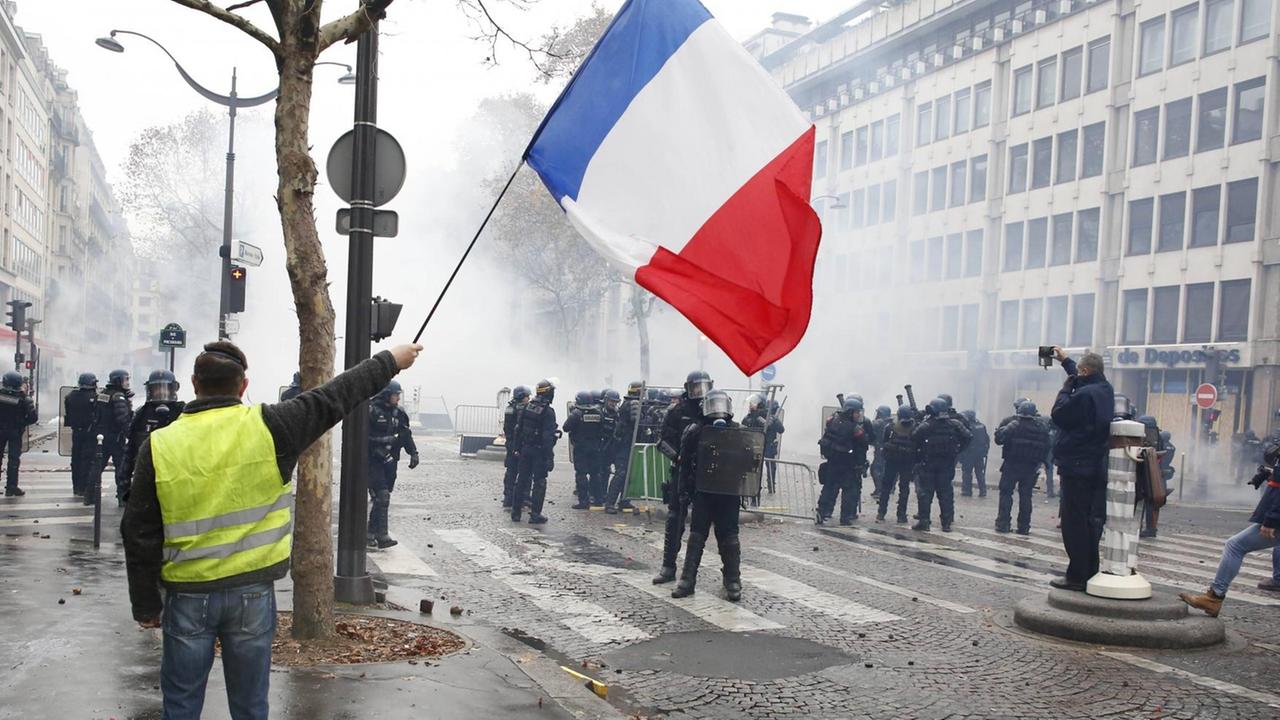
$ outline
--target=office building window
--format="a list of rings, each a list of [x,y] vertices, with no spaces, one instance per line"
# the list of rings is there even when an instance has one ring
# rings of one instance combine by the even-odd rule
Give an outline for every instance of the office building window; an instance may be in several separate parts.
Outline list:
[[[1045,268],[1046,260],[1048,225],[1048,218],[1036,218],[1027,222],[1027,237],[1026,268]]]
[[[1219,319],[1217,337],[1217,342],[1229,342],[1244,341],[1248,339],[1248,329],[1251,281],[1247,279],[1221,282],[1221,295],[1219,305]]]
[[[946,262],[945,273],[946,279],[957,279],[962,277],[964,268],[964,243],[962,233],[947,235],[945,243]]]
[[[1153,163],[1156,159],[1159,134],[1159,106],[1134,113],[1134,148],[1132,166],[1136,167]]]
[[[975,86],[974,95],[973,128],[986,127],[990,122],[992,93],[990,81],[986,81]]]
[[[1082,48],[1076,47],[1064,52],[1062,56],[1062,63],[1060,97],[1062,101],[1073,99],[1080,95],[1083,76],[1084,53]]]
[[[931,192],[930,211],[938,211],[946,208],[947,194],[947,166],[935,168],[931,171]]]
[[[1236,84],[1234,92],[1233,123],[1232,140],[1233,144],[1257,140],[1261,137],[1265,94],[1265,77],[1260,77],[1248,81]]]
[[[940,349],[945,351],[954,350],[958,347],[959,333],[959,306],[944,306],[942,309],[942,341]]]
[[[1227,210],[1225,243],[1252,242],[1255,238],[1258,178],[1250,178],[1229,183],[1227,187]]]
[[[881,185],[872,185],[866,189],[866,210],[865,225],[872,226],[879,224],[880,220],[881,196]]]
[[[884,157],[884,121],[876,121],[870,125],[870,161],[877,161]]]
[[[1042,108],[1054,104],[1056,97],[1057,57],[1041,61],[1038,66],[1037,93],[1037,107]]]
[[[1005,224],[1004,262],[1001,269],[1006,272],[1022,270],[1024,235],[1024,224],[1019,222]]]
[[[1106,89],[1109,85],[1109,70],[1110,40],[1109,36],[1089,43],[1086,93],[1090,93]]]
[[[883,208],[882,217],[885,222],[893,222],[896,218],[896,180],[891,180],[883,184]]]
[[[1013,91],[1012,114],[1016,116],[1031,111],[1032,93],[1032,66],[1029,65],[1014,71],[1013,78]]]
[[[969,202],[975,202],[985,200],[986,195],[987,173],[987,155],[983,154],[975,157],[970,162],[970,195]]]
[[[1150,343],[1155,344],[1173,344],[1177,342],[1178,317],[1180,298],[1180,286],[1167,286],[1153,288],[1152,295],[1152,322]]]
[[[851,198],[849,192],[838,194],[836,204],[838,207],[837,212],[836,225],[838,229],[844,230],[849,228]]]
[[[956,92],[954,96],[954,118],[953,129],[955,134],[968,132],[970,128],[972,104],[971,101],[971,91],[967,88]]]
[[[817,178],[822,178],[826,176],[826,169],[828,149],[828,142],[824,140],[816,143],[815,149],[814,176]]]
[[[1068,308],[1068,296],[1054,296],[1046,299],[1045,328],[1045,343],[1053,345],[1062,345],[1067,342]]]
[[[1183,343],[1205,343],[1211,341],[1211,330],[1214,302],[1214,282],[1186,285],[1186,308],[1183,324]]]
[[[951,165],[950,192],[949,207],[958,207],[967,203],[967,161],[959,161]]]
[[[899,147],[900,121],[900,116],[896,114],[889,117],[885,120],[885,130],[884,157],[890,157],[896,155]]]
[[[1070,344],[1076,347],[1093,345],[1092,333],[1093,329],[1095,298],[1093,293],[1072,296],[1071,331]]]
[[[839,170],[843,171],[851,169],[853,165],[853,131],[849,131],[841,134]]]
[[[1143,23],[1140,28],[1140,45],[1138,65],[1138,72],[1139,76],[1147,75],[1161,70],[1165,44],[1164,39],[1164,15]]]
[[[1051,266],[1070,264],[1072,256],[1073,215],[1069,212],[1053,216],[1052,235],[1049,262]]]
[[[1015,300],[1000,301],[1000,326],[999,347],[1006,349],[1011,349],[1017,347],[1019,301]]]
[[[1092,262],[1097,259],[1100,227],[1100,208],[1091,208],[1079,212],[1077,218],[1077,238],[1075,263]]]
[[[1202,93],[1198,97],[1198,119],[1196,152],[1202,152],[1222,148],[1224,143],[1226,123],[1227,88],[1221,88]]]
[[[868,127],[864,126],[856,129],[855,140],[855,166],[865,165],[868,161],[869,147]]]
[[[951,107],[951,96],[945,96],[935,101],[934,105],[935,127],[935,140],[941,140],[950,136]]]
[[[852,192],[851,219],[851,226],[854,228],[862,227],[864,223],[865,209],[865,191],[862,189],[858,189]]]
[[[1189,247],[1204,247],[1218,245],[1221,193],[1221,187],[1217,185],[1208,187],[1195,189],[1193,193],[1192,210],[1192,232]]]
[[[1031,189],[1035,189],[1049,186],[1052,173],[1052,153],[1053,137],[1046,137],[1035,140],[1032,145]]]
[[[1192,109],[1192,98],[1186,98],[1165,104],[1165,134],[1163,158],[1168,159],[1185,156],[1189,153],[1190,149]]]
[[[1157,246],[1157,252],[1175,251],[1183,249],[1184,244],[1185,226],[1186,193],[1180,192],[1160,196],[1159,221],[1159,236]]]
[[[1126,254],[1131,256],[1149,254],[1151,250],[1152,231],[1153,225],[1153,198],[1129,201],[1129,227],[1127,249]]]
[[[928,188],[929,175],[928,171],[922,171],[914,174],[913,187],[913,215],[920,215],[928,212],[929,193]]]
[[[961,347],[966,350],[976,350],[978,346],[978,336],[979,304],[966,304],[961,307]]]
[[[1026,191],[1028,166],[1028,145],[1025,143],[1011,147],[1010,151],[1009,174],[1009,194]]]
[[[1078,151],[1077,140],[1077,130],[1066,131],[1057,135],[1057,169],[1055,177],[1055,183],[1069,182],[1075,180],[1076,172]]]
[[[916,139],[915,146],[921,146],[925,145],[930,142],[933,130],[932,109],[932,103],[927,102],[917,106],[917,112]]]
[[[925,271],[925,240],[917,240],[910,243],[910,268],[909,275],[912,282],[918,282],[924,279]]]
[[[1172,12],[1171,20],[1169,65],[1174,66],[1194,59],[1196,55],[1196,44],[1198,33],[1198,2]]]
[[[1021,347],[1031,347],[1038,346],[1042,341],[1042,331],[1043,299],[1024,299],[1022,309],[1022,338]]]
[[[1265,37],[1270,34],[1270,11],[1273,0],[1242,0],[1240,42],[1242,43]]]
[[[1083,136],[1083,154],[1080,177],[1085,178],[1100,175],[1104,166],[1105,144],[1105,122],[1100,122],[1085,127],[1082,132]]]
[[[1121,331],[1120,344],[1125,345],[1138,345],[1145,344],[1146,338],[1147,304],[1147,288],[1126,290],[1123,294],[1123,315]]]
[[[984,233],[982,229],[968,231],[965,236],[964,265],[964,277],[976,277],[981,275],[982,269],[982,260]]]
[[[944,238],[940,236],[928,238],[927,267],[926,278],[931,281],[941,280],[943,272],[943,262]]]
[[[1206,0],[1203,53],[1208,55],[1231,47],[1234,10],[1234,0]]]

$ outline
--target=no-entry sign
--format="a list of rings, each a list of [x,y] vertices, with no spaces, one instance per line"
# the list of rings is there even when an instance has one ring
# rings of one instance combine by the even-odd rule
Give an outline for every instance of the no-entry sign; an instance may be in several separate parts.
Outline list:
[[[1203,383],[1197,387],[1195,394],[1195,402],[1200,408],[1207,409],[1212,407],[1216,404],[1218,397],[1218,390],[1213,384],[1207,383]]]

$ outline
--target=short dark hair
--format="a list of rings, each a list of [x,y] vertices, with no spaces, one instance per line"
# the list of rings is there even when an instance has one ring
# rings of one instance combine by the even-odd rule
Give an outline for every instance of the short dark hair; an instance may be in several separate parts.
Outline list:
[[[248,365],[246,357],[241,349],[229,341],[218,341],[205,344],[202,352],[195,361],[193,379],[199,393],[206,396],[239,395]]]

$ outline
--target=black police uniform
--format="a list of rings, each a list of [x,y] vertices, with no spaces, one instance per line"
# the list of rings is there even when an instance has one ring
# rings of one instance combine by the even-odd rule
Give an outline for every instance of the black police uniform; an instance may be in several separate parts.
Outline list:
[[[871,421],[872,427],[872,445],[873,455],[870,466],[870,472],[873,482],[874,492],[878,498],[885,490],[885,469],[887,460],[884,450],[884,440],[887,429],[894,423],[891,417],[877,417]]]
[[[547,483],[547,476],[554,463],[554,448],[559,430],[554,409],[551,405],[552,399],[539,396],[530,401],[521,414],[517,428],[519,461],[515,499],[531,496],[531,522],[545,520],[542,515]],[[522,504],[518,502],[512,506],[511,519],[518,522],[521,518]]]
[[[32,402],[22,390],[3,386],[0,390],[0,439],[3,443],[8,457],[8,465],[6,477],[6,495],[21,493],[18,486],[24,430],[30,425],[35,424],[38,420],[36,410]]]
[[[284,402],[295,398],[302,393],[301,378],[300,373],[295,373],[290,385],[286,387],[280,396],[280,401]]]
[[[785,432],[785,428],[778,414],[769,417],[766,409],[762,406],[750,412],[742,421],[742,426],[757,429],[763,432],[765,436],[764,455],[765,459],[777,459],[780,447],[779,435]],[[766,475],[765,479],[768,492],[772,494],[776,492],[776,464],[771,462],[765,462]]]
[[[612,455],[613,473],[608,485],[607,495],[605,502],[606,508],[615,510],[620,507],[630,507],[630,500],[625,497],[631,458],[632,443],[638,431],[637,426],[641,419],[642,405],[638,398],[626,397],[619,406],[617,421],[612,442]]]
[[[591,488],[598,485],[598,477],[601,467],[601,456],[604,445],[603,435],[604,415],[599,407],[592,405],[576,406],[570,413],[563,425],[563,431],[568,434],[573,444],[573,461],[575,472],[575,483],[577,499],[574,509],[583,509],[588,508],[591,500]]]
[[[123,478],[124,484],[123,497],[127,500],[129,490],[132,484],[133,469],[141,446],[151,433],[172,423],[182,413],[185,406],[183,401],[147,401],[134,414],[126,438],[126,445],[123,464],[118,477]]]
[[[680,546],[685,530],[690,507],[687,500],[680,492],[682,451],[686,430],[705,421],[701,399],[692,399],[684,392],[679,403],[667,412],[660,435],[659,449],[672,461],[669,479],[662,489],[668,512],[664,530],[662,572],[654,581],[666,581],[674,578]]]
[[[592,481],[589,488],[590,500],[593,505],[606,505],[609,483],[613,468],[613,462],[617,443],[616,436],[619,419],[619,413],[617,408],[611,408],[606,404],[600,408],[601,414],[601,445],[598,459],[599,465],[597,470],[592,477]]]
[[[505,472],[503,482],[503,509],[509,509],[512,505],[512,499],[516,484],[518,472],[518,462],[516,428],[525,405],[523,401],[511,399],[504,411],[503,428],[506,454],[504,461]]]
[[[704,427],[710,423],[704,418],[688,425],[681,438],[677,476],[682,505],[691,507],[688,543],[679,585],[673,592],[673,598],[692,595],[705,544],[713,527],[722,561],[722,577],[729,599],[736,601],[741,591],[739,520],[741,496],[702,492],[698,486],[698,453]],[[720,427],[732,428],[740,426],[730,419],[718,419],[713,422]]]
[[[943,531],[949,531],[954,519],[954,492],[953,483],[957,458],[964,447],[970,442],[971,436],[962,421],[946,413],[926,417],[912,434],[920,460],[917,524],[916,528],[927,531],[931,525],[931,513],[934,495],[938,497]]]
[[[98,393],[95,387],[79,387],[67,394],[63,416],[64,422],[72,431],[71,463],[73,492],[77,496],[83,496],[90,484],[95,461],[98,411],[97,407]]]
[[[102,473],[108,460],[113,464],[115,479],[117,501],[123,501],[128,490],[130,480],[124,473],[127,435],[133,419],[132,392],[118,385],[108,384],[100,395],[96,404],[98,413],[97,430],[103,437],[102,467],[96,470],[100,485]],[[87,497],[86,504],[92,504],[92,499]]]
[[[972,496],[975,478],[980,497],[985,497],[987,493],[987,484],[985,475],[991,440],[986,426],[977,419],[968,423],[972,439],[959,458],[962,472],[961,492],[962,496]]]
[[[898,494],[896,509],[898,523],[908,523],[907,508],[914,471],[918,461],[918,451],[912,435],[916,427],[916,422],[912,419],[905,421],[896,421],[886,427],[882,444],[885,461],[884,475],[881,486],[877,519],[883,520],[887,512],[890,498],[896,483]]]
[[[829,520],[833,513],[837,497],[840,496],[840,524],[848,524],[857,519],[862,488],[862,479],[867,469],[867,452],[871,445],[873,429],[871,422],[865,419],[856,421],[842,411],[829,418],[823,436],[819,441],[820,449],[825,461],[819,469],[819,477],[822,488],[818,502],[818,514],[822,521]]]
[[[371,501],[368,529],[368,533],[381,546],[386,546],[389,539],[389,504],[396,480],[402,451],[407,451],[411,459],[410,468],[417,466],[418,452],[410,430],[408,414],[401,407],[388,403],[385,395],[379,395],[369,402],[369,425],[368,490]]]
[[[1032,495],[1036,480],[1038,469],[1050,447],[1049,432],[1039,418],[1022,415],[1003,425],[995,432],[995,443],[1003,447],[996,531],[1010,532],[1013,494],[1016,488],[1019,496],[1019,507],[1017,521],[1017,532],[1024,535],[1029,533],[1032,504]]]

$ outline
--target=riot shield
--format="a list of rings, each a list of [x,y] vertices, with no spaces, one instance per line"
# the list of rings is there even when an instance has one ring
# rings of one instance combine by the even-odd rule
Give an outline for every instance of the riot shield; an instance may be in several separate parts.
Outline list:
[[[66,400],[69,394],[77,388],[70,386],[61,386],[59,390],[59,418],[57,447],[59,456],[70,457],[72,454],[73,430],[66,423]]]
[[[698,446],[696,487],[699,492],[753,497],[759,494],[764,450],[764,434],[758,431],[739,427],[717,427],[712,425],[702,427]]]

